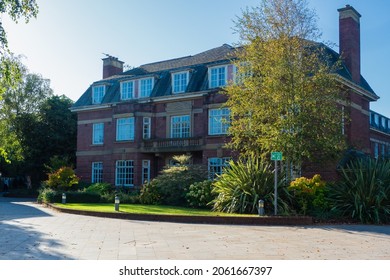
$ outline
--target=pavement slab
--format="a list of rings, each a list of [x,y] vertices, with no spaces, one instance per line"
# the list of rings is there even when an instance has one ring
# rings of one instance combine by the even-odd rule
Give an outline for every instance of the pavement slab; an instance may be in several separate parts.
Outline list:
[[[324,225],[302,226],[251,226],[229,225],[190,224],[138,221],[104,218],[61,213],[45,207],[31,200],[7,198],[0,197],[0,260],[167,260],[226,260],[230,259],[245,260],[253,259],[290,260],[390,260],[390,226],[358,225]]]

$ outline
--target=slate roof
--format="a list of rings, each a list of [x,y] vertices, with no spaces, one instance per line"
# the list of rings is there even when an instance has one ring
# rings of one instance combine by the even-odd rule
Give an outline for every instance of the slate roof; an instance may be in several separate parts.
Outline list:
[[[92,86],[102,84],[106,85],[106,92],[101,104],[115,103],[120,101],[120,82],[126,80],[153,76],[155,80],[151,98],[156,97],[172,95],[171,76],[172,72],[184,70],[190,70],[190,80],[187,88],[187,92],[199,92],[208,90],[208,67],[215,65],[228,63],[233,59],[236,48],[226,44],[192,56],[187,56],[179,58],[152,63],[142,65],[136,68],[127,71],[119,75],[114,76],[94,82],[75,103],[72,108],[75,109],[92,105]],[[361,81],[359,85],[361,87],[371,94],[374,99],[378,98],[375,93],[365,79],[361,76]],[[344,78],[352,82],[352,78],[350,73],[344,64],[337,73]],[[338,59],[339,54],[322,44],[314,43],[324,47],[333,63]]]

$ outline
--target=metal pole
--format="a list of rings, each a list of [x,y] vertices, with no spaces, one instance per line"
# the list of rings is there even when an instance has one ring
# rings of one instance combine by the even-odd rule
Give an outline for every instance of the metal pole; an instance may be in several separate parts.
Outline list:
[[[275,165],[274,182],[274,213],[275,217],[277,214],[277,198],[278,194],[277,193],[278,177],[277,172],[278,174],[278,169],[277,160],[275,160]]]

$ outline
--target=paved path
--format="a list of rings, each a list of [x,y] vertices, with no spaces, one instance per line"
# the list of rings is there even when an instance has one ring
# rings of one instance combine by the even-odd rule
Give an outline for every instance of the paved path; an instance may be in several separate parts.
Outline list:
[[[0,260],[23,259],[71,259],[102,260],[171,259],[219,260],[226,259],[296,259],[300,260],[311,259],[349,259],[356,260],[375,259],[390,260],[390,226],[362,226],[358,225],[293,227],[273,226],[244,226],[181,224],[171,223],[134,221],[83,216],[59,213],[29,201],[17,199],[0,198]]]

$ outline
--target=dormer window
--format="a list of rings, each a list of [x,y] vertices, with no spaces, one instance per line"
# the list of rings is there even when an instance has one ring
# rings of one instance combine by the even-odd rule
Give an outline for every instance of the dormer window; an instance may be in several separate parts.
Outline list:
[[[105,94],[105,87],[104,85],[101,85],[97,86],[93,86],[92,91],[92,104],[99,104],[101,103],[103,98]]]
[[[172,92],[175,93],[181,93],[186,92],[189,79],[189,72],[187,71],[183,72],[173,73],[172,76]]]
[[[121,93],[121,100],[129,100],[134,98],[134,81],[125,81],[127,82],[122,82],[120,87]]]
[[[142,98],[146,97],[150,97],[152,90],[153,90],[154,80],[153,78],[144,78],[146,79],[141,79],[139,82],[139,97]]]
[[[227,66],[225,65],[223,66],[221,66],[209,68],[209,87],[211,88],[215,88],[225,86],[227,83]]]

